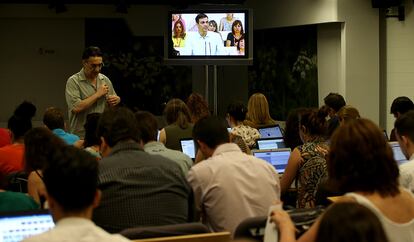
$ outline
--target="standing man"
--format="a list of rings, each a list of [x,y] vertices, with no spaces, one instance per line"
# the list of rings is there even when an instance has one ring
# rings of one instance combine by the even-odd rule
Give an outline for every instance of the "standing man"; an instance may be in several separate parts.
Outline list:
[[[273,166],[265,161],[244,153],[240,149],[235,143],[229,143],[229,134],[225,120],[212,116],[198,120],[193,129],[193,136],[199,150],[207,159],[193,166],[188,173],[187,179],[193,190],[196,208],[201,214],[203,223],[207,225],[209,229],[216,232],[223,231],[229,231],[234,233],[237,226],[246,218],[258,216],[266,216],[268,210],[272,203],[280,199],[280,184],[278,174]]]
[[[77,73],[69,77],[66,85],[65,94],[68,107],[68,111],[70,127],[70,132],[75,134],[82,138],[84,135],[84,122],[85,124],[87,114],[96,112],[98,113],[102,113],[107,105],[112,106],[117,106],[120,102],[120,98],[116,93],[109,78],[100,73],[103,63],[102,53],[99,47],[90,46],[85,49],[82,56],[82,62],[83,68]]]
[[[198,28],[198,31],[195,33],[188,33],[188,38],[186,41],[186,45],[181,55],[196,55],[200,56],[211,55],[224,55],[224,43],[219,33],[208,31],[209,23],[207,14],[201,13],[196,16],[195,20]]]
[[[395,122],[394,127],[396,138],[400,146],[402,151],[405,156],[409,161],[399,166],[400,170],[400,184],[414,193],[414,109],[399,116]]]

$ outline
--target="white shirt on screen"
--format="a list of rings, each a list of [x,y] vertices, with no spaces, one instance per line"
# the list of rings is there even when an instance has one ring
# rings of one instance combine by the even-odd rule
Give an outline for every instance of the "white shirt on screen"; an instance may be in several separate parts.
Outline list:
[[[199,32],[189,32],[186,41],[185,47],[179,55],[194,55],[200,56],[221,55],[225,55],[224,47],[224,43],[219,34],[214,32],[208,31],[204,37],[199,34]]]

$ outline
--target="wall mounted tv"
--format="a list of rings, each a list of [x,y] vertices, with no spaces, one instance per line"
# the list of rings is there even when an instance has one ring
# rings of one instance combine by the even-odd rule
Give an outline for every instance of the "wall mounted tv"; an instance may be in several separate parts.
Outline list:
[[[177,10],[169,11],[167,31],[165,35],[165,52],[164,56],[166,64],[185,65],[248,65],[253,63],[253,16],[251,10],[241,9],[195,9],[193,10]]]

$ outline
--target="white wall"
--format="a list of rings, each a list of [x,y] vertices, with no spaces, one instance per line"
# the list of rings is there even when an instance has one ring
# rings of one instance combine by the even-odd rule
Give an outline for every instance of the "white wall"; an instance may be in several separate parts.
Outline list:
[[[255,29],[312,24],[318,24],[318,71],[319,99],[321,105],[324,96],[331,92],[338,92],[344,96],[348,103],[357,107],[363,116],[379,123],[379,30],[379,17],[378,10],[371,7],[371,1],[351,0],[297,0],[268,2],[263,0],[252,0],[247,2],[255,11]]]
[[[394,99],[399,96],[406,96],[413,100],[414,100],[414,26],[414,19],[413,2],[411,0],[405,1],[406,11],[406,17],[405,21],[399,21],[395,18],[388,18],[386,21],[386,57],[387,86],[386,103],[387,127],[388,133],[392,128],[395,120],[390,112],[390,107],[393,100]]]

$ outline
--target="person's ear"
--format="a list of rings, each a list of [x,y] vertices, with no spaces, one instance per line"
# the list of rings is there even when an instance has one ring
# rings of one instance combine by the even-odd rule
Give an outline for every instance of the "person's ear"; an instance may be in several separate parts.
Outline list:
[[[93,208],[95,208],[99,206],[101,200],[102,194],[101,190],[97,189],[95,193],[94,199],[93,202]]]

